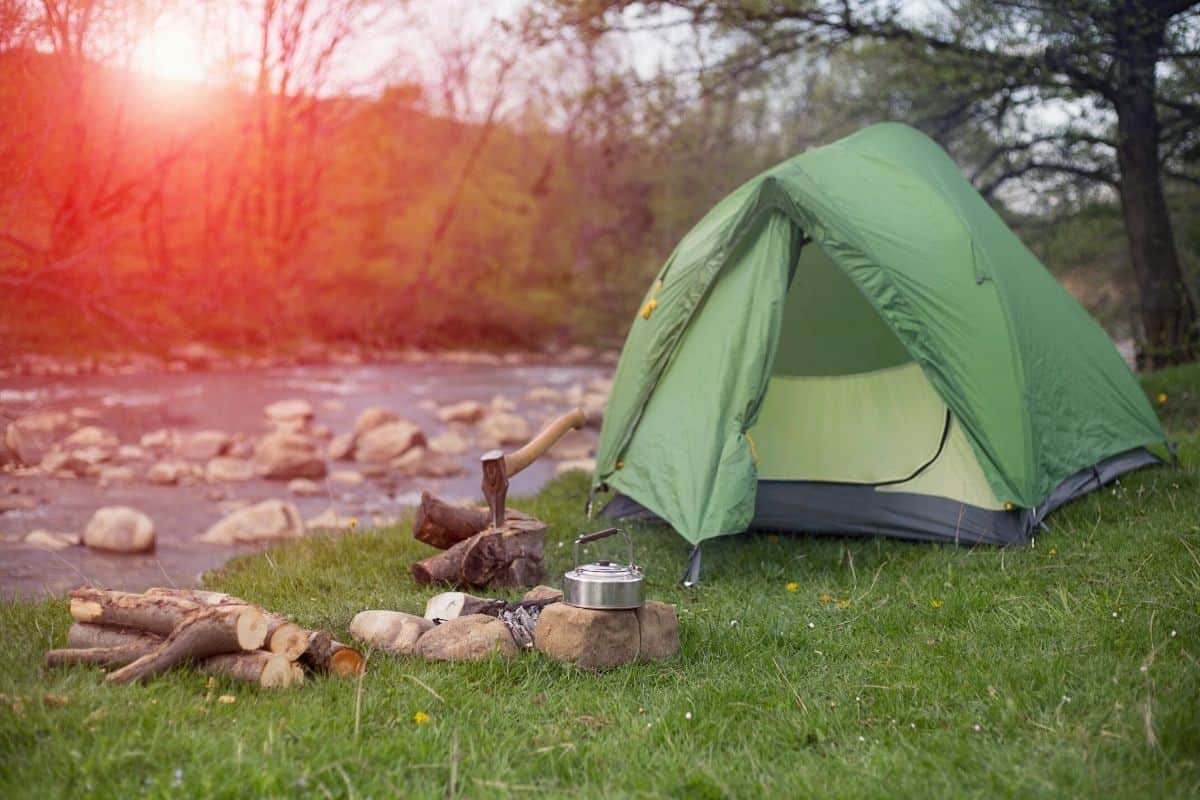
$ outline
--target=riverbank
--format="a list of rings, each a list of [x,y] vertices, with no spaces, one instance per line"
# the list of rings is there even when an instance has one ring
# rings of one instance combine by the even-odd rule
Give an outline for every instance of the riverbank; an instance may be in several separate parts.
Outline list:
[[[388,525],[405,512],[426,488],[449,498],[479,497],[479,455],[491,445],[513,446],[553,416],[575,405],[591,406],[594,422],[513,480],[513,492],[534,493],[560,469],[589,456],[594,447],[611,365],[491,358],[481,353],[377,363],[240,367],[213,361],[206,369],[181,371],[130,370],[125,373],[10,377],[0,384],[0,413],[33,426],[25,438],[27,464],[10,463],[0,469],[0,597],[55,595],[87,582],[136,591],[157,584],[193,585],[202,571],[217,567],[233,556],[263,549],[269,541],[210,544],[197,540],[218,521],[250,505],[273,499],[293,506],[304,521],[320,520],[313,528]],[[414,426],[424,441],[425,457],[386,471],[331,451],[335,439],[352,432],[367,409],[379,409]],[[295,401],[312,412],[295,430],[317,453],[325,472],[300,494],[285,479],[271,480],[258,475],[259,445],[281,427],[296,427],[285,418],[270,418],[266,409],[279,401]],[[97,508],[130,506],[150,517],[157,531],[157,545],[152,553],[107,553],[73,544],[52,550],[38,531],[78,538]],[[468,418],[442,419],[445,406],[468,403]],[[514,427],[510,434],[493,429],[500,421]]]

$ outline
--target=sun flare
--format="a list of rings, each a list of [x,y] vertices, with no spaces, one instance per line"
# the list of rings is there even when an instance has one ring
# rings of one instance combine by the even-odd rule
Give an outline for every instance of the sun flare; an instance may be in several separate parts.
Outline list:
[[[202,82],[207,77],[204,36],[185,19],[167,18],[160,21],[143,37],[134,54],[134,67],[145,74],[164,79],[194,82]]]

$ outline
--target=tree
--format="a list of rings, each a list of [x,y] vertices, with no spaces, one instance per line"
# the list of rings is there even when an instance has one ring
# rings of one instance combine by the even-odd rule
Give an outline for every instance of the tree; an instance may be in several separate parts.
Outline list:
[[[0,1],[0,55],[5,79],[0,96],[12,119],[0,143],[0,159],[5,167],[0,192],[0,268],[0,287],[15,297],[29,292],[69,304],[92,318],[106,320],[134,338],[144,338],[145,330],[116,310],[114,298],[121,293],[108,268],[118,259],[118,242],[138,229],[138,210],[161,186],[163,177],[184,150],[181,142],[151,143],[127,111],[134,84],[130,67],[139,33],[163,13],[170,0],[151,0],[133,5],[109,0],[45,0],[20,2]]]
[[[940,10],[924,12],[904,3],[873,0],[800,0],[720,2],[713,0],[610,0],[595,3],[543,0],[536,9],[549,24],[596,36],[607,32],[683,25],[717,32],[726,38],[724,70],[731,75],[762,64],[784,62],[800,54],[829,53],[855,42],[882,42],[912,60],[938,72],[941,90],[958,102],[947,104],[946,127],[985,127],[993,143],[970,170],[977,185],[988,195],[1012,180],[1058,175],[1114,188],[1120,198],[1131,263],[1139,293],[1143,339],[1139,358],[1145,366],[1155,367],[1197,359],[1200,349],[1196,305],[1183,276],[1164,189],[1165,178],[1200,184],[1195,162],[1200,146],[1200,5],[1196,0],[944,0]]]

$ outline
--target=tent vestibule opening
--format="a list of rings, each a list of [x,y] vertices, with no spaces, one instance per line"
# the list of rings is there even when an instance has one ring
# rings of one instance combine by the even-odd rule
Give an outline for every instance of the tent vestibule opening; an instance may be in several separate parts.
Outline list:
[[[809,243],[801,252],[786,298],[779,344],[759,417],[749,434],[755,443],[760,481],[797,481],[867,485],[879,491],[908,492],[945,498],[989,509],[1002,509],[957,421],[893,331],[845,273],[832,262],[817,243]]]

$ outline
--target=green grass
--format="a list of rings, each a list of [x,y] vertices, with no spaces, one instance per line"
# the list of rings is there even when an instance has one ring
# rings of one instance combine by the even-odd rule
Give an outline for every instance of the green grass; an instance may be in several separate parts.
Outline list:
[[[511,663],[432,664],[373,653],[362,685],[318,677],[299,690],[267,692],[220,681],[215,692],[235,695],[233,705],[208,700],[204,677],[184,669],[141,687],[108,687],[93,669],[44,670],[41,653],[61,643],[69,621],[65,601],[0,605],[0,796],[257,796],[418,797],[459,796],[704,797],[1020,796],[1194,797],[1200,785],[1200,434],[1173,426],[1184,466],[1142,470],[1057,512],[1031,548],[959,548],[893,541],[752,534],[713,541],[705,546],[704,583],[691,591],[675,585],[689,548],[661,527],[634,527],[651,597],[679,604],[683,651],[673,660],[594,675],[529,654]],[[231,564],[206,582],[345,635],[350,616],[365,607],[420,611],[431,592],[413,585],[407,566],[428,551],[403,528],[300,541]],[[550,522],[549,575],[569,567],[569,539],[592,526],[579,513],[585,482],[570,475],[518,506]],[[1160,378],[1173,399],[1200,386],[1198,369]],[[44,702],[47,694],[67,696],[65,707]],[[412,722],[418,710],[430,715],[427,725]]]

